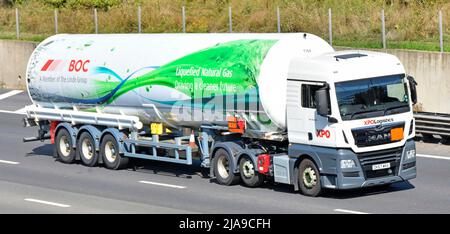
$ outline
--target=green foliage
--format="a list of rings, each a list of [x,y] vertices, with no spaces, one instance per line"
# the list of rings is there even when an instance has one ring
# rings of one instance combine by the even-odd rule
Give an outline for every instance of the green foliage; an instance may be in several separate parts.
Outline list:
[[[3,0],[2,3],[6,5],[12,6],[21,5],[27,2],[29,0]]]
[[[55,8],[59,8],[64,7],[67,2],[67,0],[39,0],[42,1],[44,4],[49,5]]]
[[[178,33],[182,31],[181,7],[186,6],[186,30],[190,33],[228,32],[228,6],[232,6],[233,32],[277,32],[276,7],[280,8],[282,32],[309,32],[328,39],[328,9],[332,8],[333,43],[337,45],[372,48],[381,48],[381,32],[380,11],[384,8],[386,20],[386,35],[388,48],[414,48],[424,50],[439,50],[438,11],[442,10],[444,22],[444,43],[450,42],[450,0],[0,0],[0,37],[15,37],[15,6],[20,10],[20,29],[22,38],[37,40],[54,34],[53,8],[58,8],[58,32],[63,33],[94,33],[93,14],[92,8],[98,8],[99,33],[137,33],[137,5],[141,5],[142,19],[141,30],[145,33]]]
[[[39,0],[41,1],[45,4],[56,8],[60,8],[64,7],[72,9],[89,8],[97,8],[105,10],[107,10],[111,7],[119,5],[123,3],[125,1],[121,0]],[[27,1],[25,0],[20,0],[23,1]]]
[[[67,0],[67,1],[66,5],[71,8],[77,9],[78,8],[97,8],[105,10],[108,10],[110,7],[118,5],[122,3],[124,1],[120,0]]]

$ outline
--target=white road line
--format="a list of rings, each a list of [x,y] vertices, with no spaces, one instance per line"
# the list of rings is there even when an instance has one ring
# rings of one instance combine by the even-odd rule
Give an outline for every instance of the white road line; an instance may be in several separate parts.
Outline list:
[[[72,206],[64,204],[58,203],[57,203],[46,201],[29,198],[25,198],[27,199],[23,199],[26,201],[38,203],[49,205],[65,208],[68,208]]]
[[[23,90],[13,90],[11,91],[10,91],[6,93],[0,95],[0,100],[2,100],[15,95],[23,92]]]
[[[23,115],[25,114],[25,112],[21,112],[24,110],[20,109],[16,111],[0,110],[0,113],[14,114]]]
[[[15,111],[14,112],[14,113],[19,114],[26,114],[25,109],[27,107],[24,107]]]
[[[420,154],[416,154],[417,157],[429,158],[436,159],[450,160],[450,157],[440,156],[432,155]]]
[[[0,160],[0,163],[9,164],[14,165],[21,164],[18,162],[4,160]]]
[[[181,186],[169,184],[160,183],[148,181],[139,181],[139,183],[148,184],[161,186],[173,188],[183,189],[187,187],[184,186]]]
[[[340,212],[354,214],[370,214],[368,213],[357,211],[348,210],[342,209],[334,209],[335,212]]]

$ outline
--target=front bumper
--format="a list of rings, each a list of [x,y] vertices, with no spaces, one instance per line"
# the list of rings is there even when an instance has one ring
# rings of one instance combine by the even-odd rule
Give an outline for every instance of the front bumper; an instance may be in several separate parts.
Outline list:
[[[401,149],[399,147],[398,157],[396,157],[395,161],[391,161],[391,168],[377,171],[372,171],[370,167],[374,164],[383,163],[383,151],[380,151],[376,159],[364,159],[361,154],[357,154],[350,150],[346,149],[339,149],[336,162],[339,164],[340,161],[346,159],[353,159],[356,163],[356,167],[347,169],[342,169],[338,165],[336,175],[328,175],[326,174],[322,176],[322,184],[324,188],[341,189],[351,189],[388,184],[404,181],[416,178],[417,173],[416,166],[416,157],[408,159],[406,157],[406,152],[410,150],[415,150],[415,142],[409,139]],[[371,152],[371,154],[378,153],[376,152]]]

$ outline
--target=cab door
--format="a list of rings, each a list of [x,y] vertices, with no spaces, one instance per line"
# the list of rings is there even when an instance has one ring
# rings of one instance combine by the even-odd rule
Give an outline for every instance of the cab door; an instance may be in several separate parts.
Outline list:
[[[287,125],[289,141],[292,143],[308,144],[310,145],[317,144],[324,139],[328,139],[331,138],[331,132],[326,128],[327,124],[327,118],[317,115],[315,97],[315,91],[325,86],[324,83],[312,82],[304,81],[288,80],[287,95]]]

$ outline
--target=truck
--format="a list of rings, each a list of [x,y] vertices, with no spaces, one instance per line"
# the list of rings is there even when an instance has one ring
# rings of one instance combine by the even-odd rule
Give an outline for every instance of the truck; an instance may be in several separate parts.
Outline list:
[[[100,165],[113,170],[125,168],[131,157],[204,167],[220,185],[231,185],[241,182],[244,186],[256,187],[268,182],[293,185],[294,190],[308,196],[319,196],[324,189],[341,190],[386,185],[416,178],[413,106],[417,101],[416,83],[413,77],[408,75],[399,59],[386,53],[357,50],[335,51],[332,46],[319,37],[308,33],[255,34],[251,33],[211,33],[207,34],[61,34],[49,37],[37,46],[29,60],[26,75],[27,90],[32,104],[25,107],[24,127],[38,126],[37,136],[23,138],[24,142],[50,140],[55,149],[55,155],[63,164],[78,161],[89,167]]]

